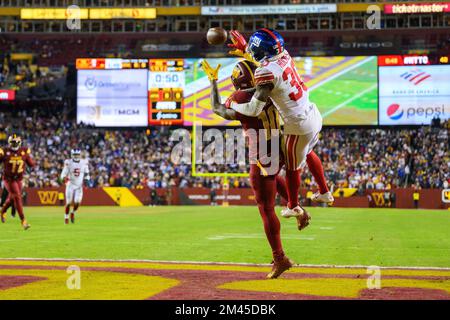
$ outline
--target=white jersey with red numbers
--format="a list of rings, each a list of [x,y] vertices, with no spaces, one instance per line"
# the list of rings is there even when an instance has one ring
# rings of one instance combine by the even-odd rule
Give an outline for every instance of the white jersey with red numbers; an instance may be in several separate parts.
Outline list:
[[[274,87],[270,94],[270,97],[279,111],[284,123],[284,133],[294,135],[304,135],[313,132],[317,132],[321,130],[322,124],[322,118],[315,104],[309,101],[309,92],[306,86],[296,70],[294,62],[286,50],[278,56],[266,60],[255,70],[255,81],[256,85],[272,83]]]
[[[69,160],[65,160],[63,170],[61,174],[61,179],[65,179],[67,176],[69,181],[68,185],[79,188],[82,188],[85,176],[89,176],[89,168],[87,159],[81,159],[77,162],[71,159],[67,159]]]

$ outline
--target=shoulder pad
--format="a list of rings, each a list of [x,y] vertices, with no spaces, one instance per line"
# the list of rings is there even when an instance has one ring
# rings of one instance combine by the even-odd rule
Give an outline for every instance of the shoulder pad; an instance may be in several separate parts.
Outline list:
[[[258,85],[269,83],[271,83],[275,80],[274,75],[268,68],[264,67],[260,67],[256,69],[255,74],[255,84]]]

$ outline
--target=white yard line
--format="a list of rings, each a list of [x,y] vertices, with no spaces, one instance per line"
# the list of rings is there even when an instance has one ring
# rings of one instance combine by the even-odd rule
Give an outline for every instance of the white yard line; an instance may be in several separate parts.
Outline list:
[[[328,78],[310,87],[309,90],[311,91],[319,87],[336,78],[360,66],[372,60],[373,59],[375,59],[375,57],[369,57],[349,67],[342,70]]]
[[[271,264],[244,263],[240,262],[217,262],[195,261],[182,261],[160,260],[132,259],[96,259],[74,258],[32,258],[18,257],[16,258],[0,258],[0,260],[17,261],[38,261],[55,262],[59,261],[66,262],[74,262],[78,261],[83,262],[120,262],[125,263],[129,262],[136,263],[134,262],[143,263],[158,263],[181,264],[197,264],[204,265],[208,264],[213,265],[231,265],[254,266],[271,266]],[[340,265],[318,264],[298,264],[297,267],[307,267],[330,268],[364,268],[373,267],[373,265],[369,266],[365,265]],[[433,270],[450,271],[450,267],[426,267],[396,266],[377,266],[381,269],[402,269],[425,270]]]
[[[206,238],[209,240],[213,240],[236,239],[265,239],[265,235],[263,234],[223,234],[219,235],[215,235]],[[311,236],[304,236],[298,235],[300,236],[283,236],[283,239],[298,240],[314,240],[315,238]]]
[[[364,90],[358,94],[350,98],[338,105],[327,111],[322,114],[323,119],[324,118],[338,110],[354,100],[362,96],[368,92],[376,88],[377,86],[377,84],[375,84]]]

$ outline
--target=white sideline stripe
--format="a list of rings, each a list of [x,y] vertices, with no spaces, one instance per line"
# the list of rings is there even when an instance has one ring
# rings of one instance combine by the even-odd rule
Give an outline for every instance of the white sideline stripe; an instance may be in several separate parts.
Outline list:
[[[235,239],[264,239],[266,235],[258,234],[223,234],[219,235],[215,235],[206,238],[209,240],[214,240]],[[283,239],[296,240],[314,240],[315,238],[311,236],[303,236],[299,235],[301,236],[284,236]]]
[[[323,230],[332,230],[335,228],[333,227],[321,227],[318,229]]]
[[[375,59],[375,57],[369,57],[361,61],[342,70],[328,78],[310,87],[309,90],[312,91],[317,88],[338,77],[362,65],[372,60],[373,59]]]
[[[185,264],[218,265],[230,265],[253,266],[260,266],[264,267],[273,266],[271,264],[232,262],[217,262],[195,261],[182,261],[160,260],[134,259],[97,259],[75,258],[38,258],[18,257],[16,258],[0,258],[0,260],[15,261],[43,261],[54,262],[61,261],[74,262],[78,261],[83,262],[130,262],[153,263]],[[296,264],[297,267],[307,267],[330,268],[362,268],[375,267],[372,265],[369,266],[365,265],[346,265],[312,264]],[[402,266],[375,266],[381,269],[401,269],[424,270],[435,270],[450,271],[450,267],[424,267],[418,266],[414,267]]]
[[[352,101],[355,100],[370,91],[377,87],[377,84],[375,84],[364,90],[358,94],[350,98],[338,105],[327,111],[322,114],[323,119],[332,113],[345,106]]]

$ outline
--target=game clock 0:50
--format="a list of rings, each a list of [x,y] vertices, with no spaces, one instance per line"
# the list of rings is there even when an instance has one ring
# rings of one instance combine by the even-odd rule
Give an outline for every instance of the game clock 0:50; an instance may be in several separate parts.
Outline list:
[[[182,72],[150,72],[149,77],[149,87],[164,88],[183,88],[184,86],[184,77]]]

